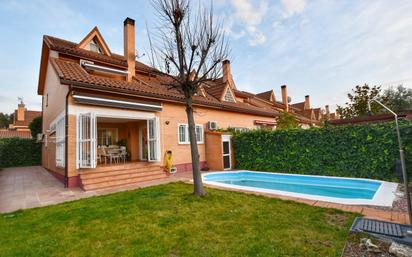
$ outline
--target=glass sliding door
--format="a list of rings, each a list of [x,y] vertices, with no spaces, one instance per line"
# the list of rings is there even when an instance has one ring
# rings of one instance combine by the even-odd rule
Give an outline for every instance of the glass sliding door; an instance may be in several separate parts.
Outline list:
[[[160,133],[159,122],[159,118],[155,117],[156,118],[147,120],[147,133],[148,153],[148,161],[154,162],[156,161],[160,161]]]
[[[78,160],[78,166],[81,168],[95,168],[96,166],[96,121],[95,116],[91,113],[87,113],[83,114],[79,114],[77,122],[77,146],[78,152],[77,156]]]

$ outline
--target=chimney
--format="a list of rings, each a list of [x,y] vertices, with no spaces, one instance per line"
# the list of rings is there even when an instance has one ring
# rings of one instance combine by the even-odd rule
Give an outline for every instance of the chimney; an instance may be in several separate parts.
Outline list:
[[[309,110],[310,108],[310,96],[308,95],[306,95],[305,98],[304,110]]]
[[[340,115],[339,110],[336,110],[335,113],[335,119],[340,119]]]
[[[196,77],[196,72],[194,68],[189,75],[189,79],[190,81],[194,81]]]
[[[281,88],[282,102],[285,107],[285,111],[288,112],[289,110],[288,98],[287,91],[287,87],[286,85],[282,85]]]
[[[25,104],[22,102],[18,104],[17,115],[16,120],[19,121],[24,121],[25,119]]]
[[[329,105],[325,105],[326,116],[328,120],[330,118],[330,114]]]
[[[135,62],[136,58],[135,49],[135,21],[129,17],[125,19],[124,24],[124,57],[126,58],[127,62],[128,71],[129,73],[127,77],[127,81],[131,81],[132,79],[135,75]]]
[[[231,77],[231,73],[230,62],[229,60],[224,60],[222,63],[223,80],[224,83],[229,82],[230,82]]]

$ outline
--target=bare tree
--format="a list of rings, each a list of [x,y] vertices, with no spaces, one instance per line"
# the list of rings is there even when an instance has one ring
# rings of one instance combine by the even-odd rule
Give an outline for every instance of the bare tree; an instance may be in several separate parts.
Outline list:
[[[199,196],[206,195],[203,185],[200,170],[198,148],[196,138],[193,102],[193,96],[198,93],[201,86],[207,86],[207,81],[218,78],[221,74],[220,63],[228,57],[229,51],[228,45],[223,30],[221,22],[214,22],[213,5],[208,9],[203,7],[199,2],[198,10],[193,12],[191,4],[192,0],[153,0],[152,4],[158,15],[159,23],[157,26],[153,44],[149,32],[149,36],[152,51],[151,58],[152,65],[170,78],[166,86],[177,90],[183,95],[188,122],[189,136],[191,151],[194,187],[194,194]]]

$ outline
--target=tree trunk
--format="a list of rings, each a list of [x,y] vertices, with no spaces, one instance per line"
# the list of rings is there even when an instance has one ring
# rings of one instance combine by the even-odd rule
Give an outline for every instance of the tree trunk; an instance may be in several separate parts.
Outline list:
[[[186,112],[188,120],[188,125],[190,144],[191,150],[192,168],[193,172],[194,194],[194,195],[201,196],[207,195],[204,189],[200,170],[199,157],[198,149],[197,144],[195,127],[195,123],[193,115],[193,110],[192,103],[191,99],[186,99]]]

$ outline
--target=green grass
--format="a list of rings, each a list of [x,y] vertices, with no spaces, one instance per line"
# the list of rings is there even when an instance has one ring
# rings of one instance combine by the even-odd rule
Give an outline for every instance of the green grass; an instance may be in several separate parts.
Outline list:
[[[181,183],[176,183],[86,199],[47,207],[14,212],[0,216],[0,256],[169,256],[173,257],[184,256],[339,256],[347,238],[349,227],[355,215],[335,210],[319,208],[293,202],[227,191],[208,189],[208,196],[203,198],[191,196],[192,186]]]

